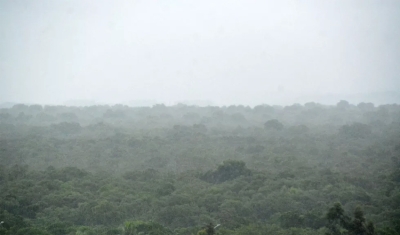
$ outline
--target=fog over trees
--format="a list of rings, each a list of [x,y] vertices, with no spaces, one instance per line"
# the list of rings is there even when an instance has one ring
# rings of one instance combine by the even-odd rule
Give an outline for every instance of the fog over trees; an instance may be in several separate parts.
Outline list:
[[[42,0],[32,1],[0,1],[0,235],[266,235],[400,235],[400,63],[400,2],[393,0],[344,0],[224,1],[72,0],[64,1]]]
[[[161,104],[150,107],[129,107],[125,105],[73,107],[62,106],[18,105],[0,110],[0,198],[0,219],[5,222],[0,231],[4,234],[141,234],[216,234],[371,234],[398,234],[400,184],[400,106],[396,104],[375,106],[371,103],[352,104],[341,100],[337,105],[329,106],[311,102],[304,105],[279,106],[259,105],[253,108],[246,106],[201,107],[184,105],[166,106]],[[217,224],[222,224],[214,232],[211,228]]]

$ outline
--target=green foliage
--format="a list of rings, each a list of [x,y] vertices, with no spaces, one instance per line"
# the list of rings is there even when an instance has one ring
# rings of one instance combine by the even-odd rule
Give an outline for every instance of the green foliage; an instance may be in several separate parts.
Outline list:
[[[300,213],[292,212],[285,212],[287,213],[283,213],[280,217],[280,221],[281,227],[285,228],[298,227],[303,227],[304,225],[304,216],[299,214]]]
[[[208,224],[201,230],[196,234],[199,235],[212,235],[216,234],[215,228],[214,228],[215,226],[211,223]]]
[[[80,227],[76,230],[75,235],[96,235],[96,231],[92,228],[91,227],[87,227],[83,226],[85,227]]]
[[[152,222],[133,221],[135,222],[125,222],[124,226],[123,235],[165,235],[172,234],[172,232],[161,225],[153,222]]]
[[[43,229],[34,227],[29,227],[27,228],[20,229],[14,234],[19,235],[50,235],[52,234]]]
[[[221,224],[214,234],[323,234],[327,232],[334,234],[377,233],[391,235],[400,233],[400,179],[400,130],[400,105],[379,105],[362,103],[356,106],[344,101],[335,106],[327,106],[311,102],[304,105],[296,104],[287,107],[260,105],[253,108],[244,106],[212,107],[201,107],[180,105],[134,108],[122,105],[81,107],[17,105],[13,108],[0,110],[0,221],[4,221],[0,227],[0,234],[22,234],[27,233],[120,235],[126,232],[187,235],[196,233],[200,230],[207,234],[207,230],[199,226],[210,223]],[[124,230],[124,221],[135,221]],[[356,211],[350,217],[345,211]],[[364,210],[356,209],[356,205],[361,205]],[[341,202],[329,208],[336,201]]]
[[[174,192],[176,188],[174,186],[172,183],[168,183],[161,185],[157,190],[157,194],[160,196],[165,196],[169,195]]]
[[[68,224],[59,222],[57,223],[52,224],[48,226],[47,226],[46,230],[50,233],[54,235],[62,235],[67,234],[71,232],[72,232],[71,225],[72,224]]]
[[[343,135],[344,136],[355,138],[364,138],[371,134],[371,129],[368,125],[360,123],[354,123],[350,125],[345,125],[340,128],[339,133]]]
[[[326,217],[328,221],[327,227],[329,231],[329,234],[334,235],[342,234],[344,229],[347,229],[349,226],[349,222],[350,218],[347,216],[345,214],[341,204],[339,203],[335,203],[333,207],[330,208],[326,216]]]
[[[242,161],[228,160],[223,162],[223,164],[219,165],[217,169],[217,170],[208,172],[201,178],[209,182],[216,183],[221,183],[227,181],[232,180],[240,176],[247,176],[251,174],[250,170],[246,168],[246,164]]]
[[[371,222],[367,223],[363,212],[360,207],[356,207],[354,214],[354,218],[351,218],[345,215],[344,211],[340,203],[335,203],[333,207],[330,208],[327,214],[328,225],[327,226],[329,232],[326,234],[334,235],[339,234],[343,234],[345,233],[351,235],[372,235],[376,234],[375,231],[375,225]]]
[[[275,130],[280,131],[284,129],[284,125],[276,119],[270,119],[272,120],[268,120],[264,125],[264,128],[268,130]]]

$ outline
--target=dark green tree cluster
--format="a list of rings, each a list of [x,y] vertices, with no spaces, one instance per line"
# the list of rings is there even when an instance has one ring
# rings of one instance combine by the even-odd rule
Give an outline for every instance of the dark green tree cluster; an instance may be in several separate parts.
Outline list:
[[[366,221],[364,214],[360,207],[356,207],[354,214],[354,219],[346,215],[340,203],[335,203],[335,205],[331,208],[329,210],[326,217],[327,217],[328,222],[327,226],[328,230],[327,235],[338,235],[342,234],[357,235],[372,235],[376,234],[374,225],[371,221],[367,222]]]
[[[209,182],[216,183],[221,183],[230,180],[232,180],[240,176],[247,176],[251,174],[250,170],[246,168],[245,163],[246,162],[240,161],[228,160],[223,162],[223,164],[219,165],[217,169],[214,171],[210,171],[203,175],[202,178],[203,179]]]

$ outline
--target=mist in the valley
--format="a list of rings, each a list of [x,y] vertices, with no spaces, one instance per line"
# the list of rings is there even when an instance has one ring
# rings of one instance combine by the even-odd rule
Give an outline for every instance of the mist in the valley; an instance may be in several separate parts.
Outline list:
[[[144,104],[158,103],[173,104],[180,102],[205,105],[245,104],[254,105],[263,103],[274,104],[288,104],[312,101],[330,104],[344,99],[350,102],[399,103],[400,99],[400,1],[345,1],[209,1],[76,1],[22,1],[1,1],[0,8],[0,102],[55,104],[105,103]]]

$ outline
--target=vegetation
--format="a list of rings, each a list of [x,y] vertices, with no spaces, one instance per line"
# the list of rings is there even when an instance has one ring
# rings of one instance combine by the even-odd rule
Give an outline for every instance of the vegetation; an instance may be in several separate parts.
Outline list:
[[[297,104],[285,107],[262,105],[252,108],[244,106],[214,107],[202,107],[181,105],[134,108],[121,105],[78,107],[27,105],[16,105],[8,109],[0,109],[0,222],[0,234],[25,234],[77,235],[102,234],[106,235],[167,234],[181,235],[202,234],[236,235],[287,234],[365,234],[400,235],[400,105],[376,105],[369,103],[354,105],[342,100],[335,106],[326,106],[315,103]]]

